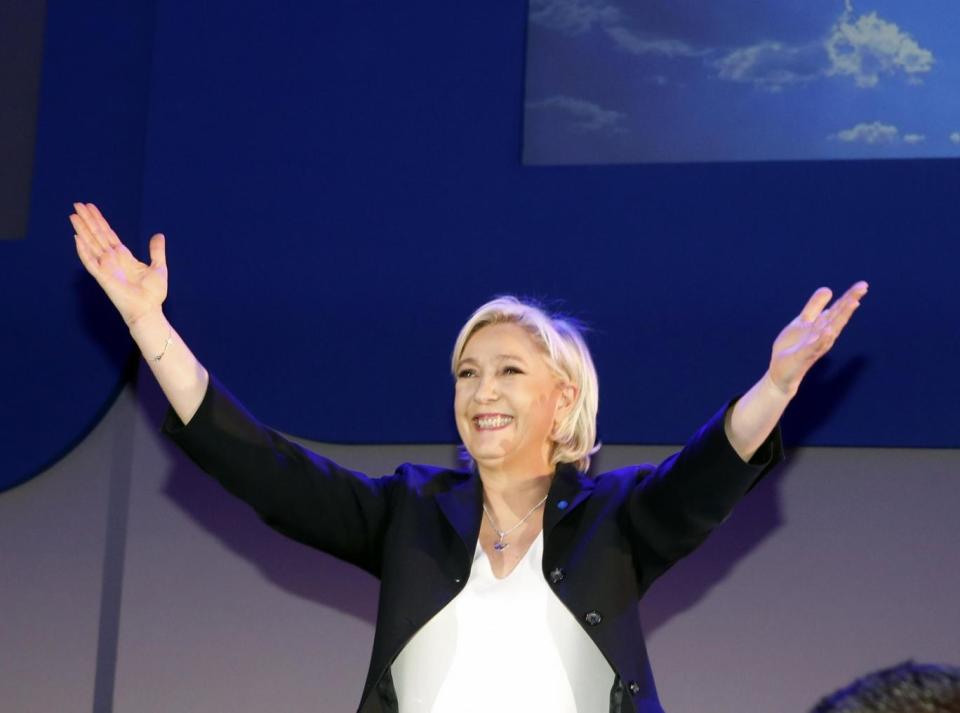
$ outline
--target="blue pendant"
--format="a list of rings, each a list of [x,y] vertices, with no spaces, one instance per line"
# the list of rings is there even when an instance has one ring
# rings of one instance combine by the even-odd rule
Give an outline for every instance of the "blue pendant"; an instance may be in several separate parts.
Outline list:
[[[493,544],[494,550],[501,551],[505,549],[509,546],[509,543],[499,542]]]

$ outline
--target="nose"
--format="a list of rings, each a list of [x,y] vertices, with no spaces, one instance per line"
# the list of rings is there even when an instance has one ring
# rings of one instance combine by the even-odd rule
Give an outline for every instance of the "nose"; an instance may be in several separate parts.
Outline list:
[[[485,375],[480,379],[476,390],[474,394],[474,399],[479,402],[484,403],[496,400],[498,395],[494,379]]]

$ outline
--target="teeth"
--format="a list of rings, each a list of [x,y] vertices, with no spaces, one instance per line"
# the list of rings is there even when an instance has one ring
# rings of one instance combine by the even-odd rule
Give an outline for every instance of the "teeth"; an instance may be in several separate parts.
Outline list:
[[[512,421],[512,417],[506,416],[497,416],[493,417],[487,417],[477,418],[476,421],[480,428],[498,428],[506,425]]]

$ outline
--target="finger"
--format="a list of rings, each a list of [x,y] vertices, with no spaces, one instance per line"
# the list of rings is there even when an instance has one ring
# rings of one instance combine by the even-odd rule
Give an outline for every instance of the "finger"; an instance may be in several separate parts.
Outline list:
[[[826,287],[819,287],[813,294],[801,312],[800,317],[803,321],[812,322],[819,316],[832,297],[832,291]]]
[[[839,312],[827,323],[827,327],[833,331],[836,335],[838,337],[849,321],[854,311],[859,305],[859,303],[853,303],[849,308]]]
[[[89,203],[87,205],[92,215],[98,229],[103,237],[111,247],[115,247],[119,245],[120,241],[118,237],[95,204]]]
[[[827,312],[827,318],[826,322],[832,326],[839,333],[849,320],[853,313],[860,306],[860,299],[868,292],[868,284],[864,281],[859,281],[850,287],[844,294]]]
[[[826,323],[836,326],[845,324],[849,319],[855,310],[860,306],[860,302],[856,295],[852,293],[848,293],[828,310]]]
[[[103,287],[102,276],[102,271],[97,258],[90,250],[89,248],[79,236],[75,235],[75,243],[78,255],[84,267],[96,280]]]
[[[104,250],[87,224],[79,214],[71,214],[69,218],[76,234],[89,253],[96,259],[99,259]]]
[[[868,292],[869,288],[869,284],[864,280],[860,280],[852,285],[850,288],[848,288],[847,294],[854,294],[859,299]]]
[[[159,267],[166,268],[165,245],[165,236],[159,232],[150,239],[149,248],[151,259],[152,267]]]
[[[74,203],[74,207],[78,216],[82,219],[87,233],[92,241],[96,244],[96,253],[98,256],[109,249],[109,244],[105,238],[101,236],[94,217],[86,204],[80,203]]]
[[[82,216],[102,249],[106,251],[110,250],[117,241],[114,235],[111,240],[111,231],[102,216],[92,203],[84,204],[80,203],[78,207],[78,211]]]

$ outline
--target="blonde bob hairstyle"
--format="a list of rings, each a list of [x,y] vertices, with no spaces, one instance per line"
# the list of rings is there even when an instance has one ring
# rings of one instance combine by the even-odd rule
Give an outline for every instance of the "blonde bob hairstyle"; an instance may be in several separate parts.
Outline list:
[[[551,314],[532,300],[506,295],[497,297],[478,308],[461,329],[452,351],[451,370],[456,379],[457,366],[468,341],[479,330],[488,325],[509,323],[518,325],[528,333],[542,352],[548,366],[562,382],[577,386],[577,394],[573,407],[555,429],[550,461],[552,465],[559,463],[573,463],[579,471],[586,472],[589,468],[591,456],[599,450],[600,444],[596,442],[596,422],[598,410],[598,380],[595,368],[586,343],[581,333],[583,326],[572,318],[558,314]],[[476,465],[464,446],[460,446],[460,456],[471,469]]]

